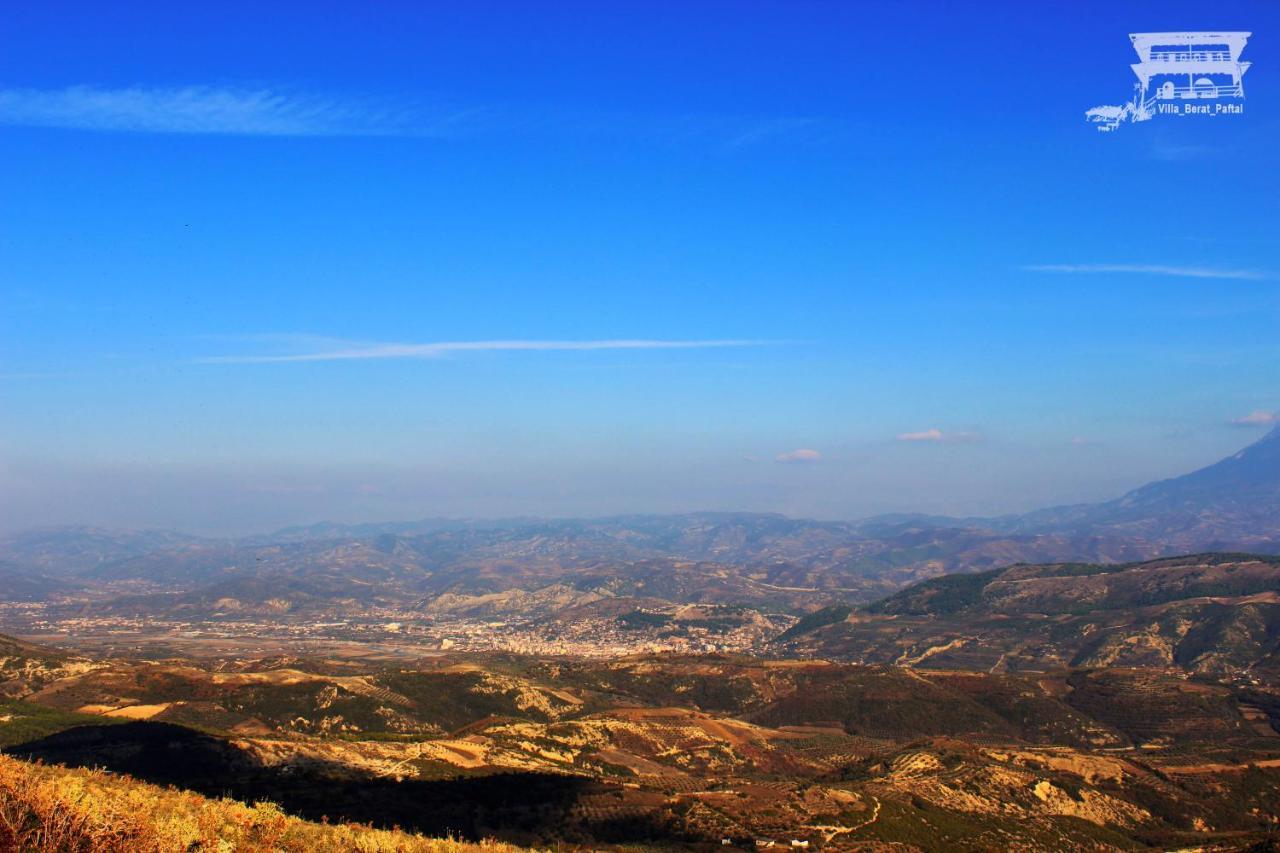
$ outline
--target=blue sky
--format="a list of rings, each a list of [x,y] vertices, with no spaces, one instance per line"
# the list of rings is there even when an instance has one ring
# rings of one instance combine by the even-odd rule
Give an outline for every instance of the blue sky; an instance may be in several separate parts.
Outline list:
[[[81,522],[233,533],[310,520],[746,508],[841,519],[891,511],[993,513],[1099,498],[1207,463],[1260,436],[1280,407],[1280,49],[1280,13],[1273,4],[1071,4],[813,3],[520,3],[258,4],[27,4],[5,11],[0,43],[0,527]],[[1132,89],[1130,31],[1251,30],[1244,116],[1158,118],[1102,135],[1084,122],[1084,109],[1127,101]]]

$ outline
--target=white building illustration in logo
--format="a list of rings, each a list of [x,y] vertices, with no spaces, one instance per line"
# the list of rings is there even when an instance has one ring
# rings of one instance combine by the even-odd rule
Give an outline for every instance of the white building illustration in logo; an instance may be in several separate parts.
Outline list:
[[[1242,114],[1244,95],[1242,78],[1252,63],[1239,61],[1251,32],[1186,32],[1181,33],[1147,33],[1129,34],[1141,62],[1130,65],[1138,79],[1133,100],[1122,106],[1098,106],[1085,112],[1087,120],[1097,125],[1099,131],[1113,131],[1124,121],[1139,122],[1148,120],[1158,114],[1183,115]]]

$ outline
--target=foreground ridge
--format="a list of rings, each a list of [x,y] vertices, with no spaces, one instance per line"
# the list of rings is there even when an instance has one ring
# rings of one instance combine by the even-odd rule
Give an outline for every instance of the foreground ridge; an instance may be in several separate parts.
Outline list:
[[[100,770],[63,768],[0,756],[0,849],[32,851],[135,851],[139,853],[168,853],[172,851],[319,851],[362,851],[366,853],[460,853],[471,851],[499,853],[521,849],[495,842],[471,844],[348,823],[320,824],[287,815],[271,802],[261,802],[251,806],[232,799],[212,799],[194,793],[160,787]]]

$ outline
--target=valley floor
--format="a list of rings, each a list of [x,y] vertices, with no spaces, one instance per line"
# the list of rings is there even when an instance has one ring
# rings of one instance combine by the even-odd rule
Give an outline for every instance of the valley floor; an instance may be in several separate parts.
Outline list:
[[[92,658],[11,639],[0,654],[0,745],[6,750],[6,818],[12,838],[50,820],[48,832],[88,832],[83,849],[113,849],[92,838],[143,838],[129,849],[177,849],[223,837],[236,849],[436,849],[427,837],[493,838],[519,846],[747,848],[800,844],[831,849],[984,850],[1244,849],[1269,838],[1280,812],[1280,692],[1263,685],[1220,682],[1162,669],[1067,670],[1019,675],[712,655],[642,655],[606,660],[506,655],[434,654],[419,659],[275,655],[256,659]],[[113,771],[66,770],[30,762]]]

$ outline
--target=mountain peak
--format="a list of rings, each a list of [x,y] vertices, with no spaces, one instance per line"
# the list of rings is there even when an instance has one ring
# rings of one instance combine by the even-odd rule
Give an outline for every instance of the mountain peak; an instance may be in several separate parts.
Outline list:
[[[1136,538],[1159,544],[1158,552],[1170,553],[1228,549],[1273,552],[1280,550],[1280,423],[1252,443],[1214,463],[1183,475],[1143,485],[1113,500],[1100,503],[1051,508],[1004,520],[1002,529],[1033,533],[1057,531]]]
[[[1280,496],[1280,427],[1276,427],[1261,438],[1232,455],[1208,466],[1178,477],[1146,485],[1130,493],[1126,498],[1160,495],[1165,498],[1176,496],[1187,497],[1193,494],[1200,500],[1234,500],[1259,491]]]

